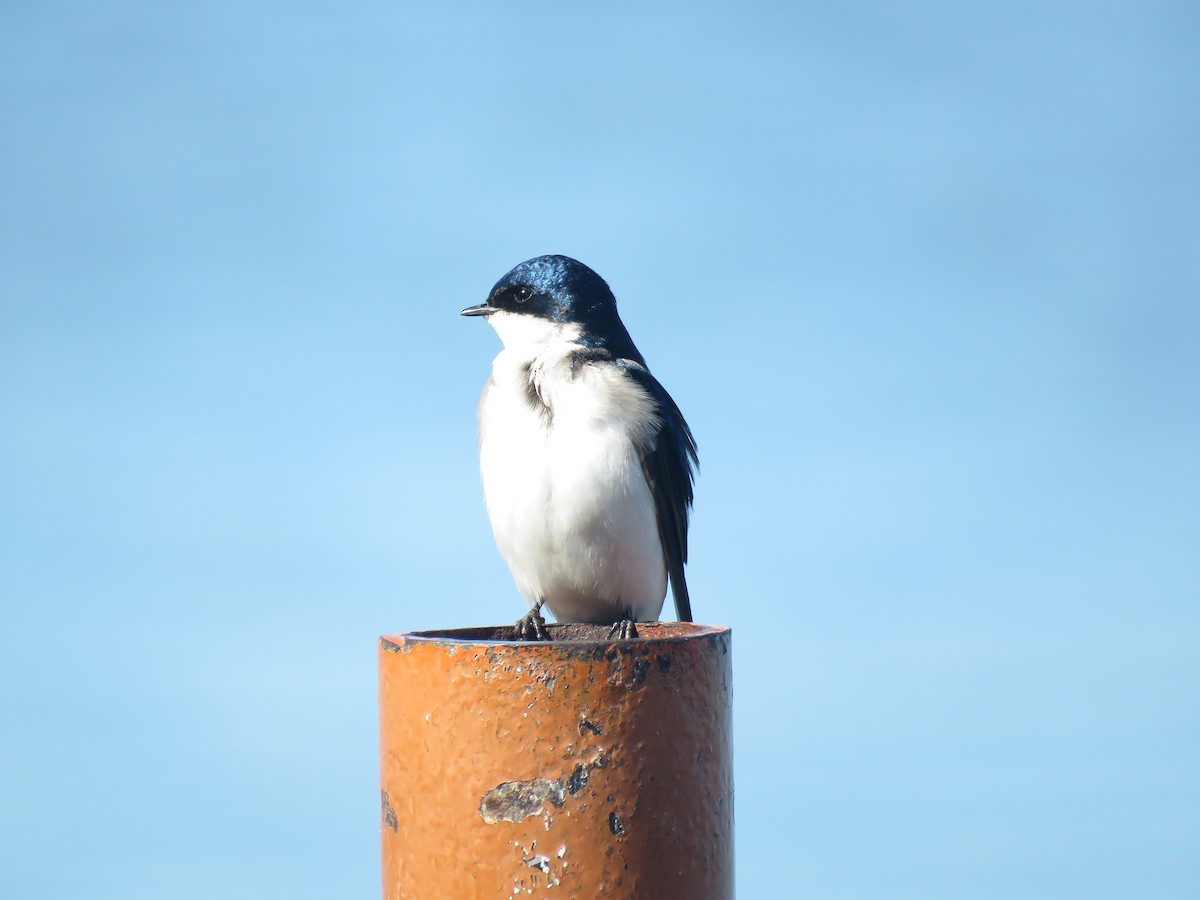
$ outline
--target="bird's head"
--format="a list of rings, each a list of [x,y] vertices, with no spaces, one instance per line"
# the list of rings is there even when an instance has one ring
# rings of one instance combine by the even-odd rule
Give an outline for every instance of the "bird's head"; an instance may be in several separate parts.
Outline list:
[[[545,255],[520,263],[497,282],[484,303],[462,310],[462,316],[486,316],[507,347],[525,344],[541,344],[557,338],[612,351],[615,356],[640,359],[617,312],[615,296],[603,279],[586,265],[563,255]]]

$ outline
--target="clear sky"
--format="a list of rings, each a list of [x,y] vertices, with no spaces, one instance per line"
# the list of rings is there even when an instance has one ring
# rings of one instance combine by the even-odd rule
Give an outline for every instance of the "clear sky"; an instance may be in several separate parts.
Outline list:
[[[15,898],[330,900],[378,895],[375,637],[383,632],[513,621],[524,609],[489,533],[477,473],[473,411],[498,341],[483,322],[459,318],[514,263],[545,252],[575,255],[610,281],[636,342],[693,425],[701,456],[689,578],[698,619],[734,626],[738,884],[742,898],[1176,898],[1200,893],[1200,12],[1188,2],[574,4],[45,2],[0,6],[0,896]]]

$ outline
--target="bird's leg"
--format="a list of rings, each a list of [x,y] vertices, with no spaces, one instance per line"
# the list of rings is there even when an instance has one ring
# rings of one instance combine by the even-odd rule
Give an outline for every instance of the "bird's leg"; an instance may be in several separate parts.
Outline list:
[[[549,641],[550,637],[545,625],[545,621],[540,612],[545,599],[539,599],[525,616],[518,620],[514,627],[514,639],[522,641]]]
[[[610,639],[621,640],[629,640],[638,638],[638,633],[632,610],[628,609],[625,613],[624,617],[613,624],[609,634]]]

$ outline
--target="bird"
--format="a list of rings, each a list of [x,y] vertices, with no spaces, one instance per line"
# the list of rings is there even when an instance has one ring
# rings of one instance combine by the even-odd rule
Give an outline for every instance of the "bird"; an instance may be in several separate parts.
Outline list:
[[[483,303],[463,309],[460,315],[485,318],[503,342],[478,402],[478,440],[485,504],[495,539],[518,588],[533,606],[515,625],[516,639],[549,640],[541,608],[546,606],[558,622],[609,623],[618,638],[637,637],[636,623],[659,620],[669,579],[678,620],[692,622],[692,609],[685,575],[689,521],[699,460],[694,436],[674,400],[649,369],[618,314],[615,296],[605,280],[588,266],[564,255],[543,255],[521,262],[498,280]]]

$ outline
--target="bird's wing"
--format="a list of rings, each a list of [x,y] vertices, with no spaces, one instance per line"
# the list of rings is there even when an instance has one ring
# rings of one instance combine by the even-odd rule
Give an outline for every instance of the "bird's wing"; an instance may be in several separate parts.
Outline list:
[[[630,361],[620,361],[628,374],[644,388],[655,401],[663,424],[656,435],[639,449],[643,470],[653,497],[660,536],[672,589],[678,620],[692,622],[692,612],[684,571],[687,555],[688,519],[693,500],[694,467],[698,466],[697,448],[692,434],[678,407],[665,389],[644,366]]]

